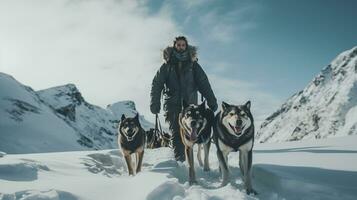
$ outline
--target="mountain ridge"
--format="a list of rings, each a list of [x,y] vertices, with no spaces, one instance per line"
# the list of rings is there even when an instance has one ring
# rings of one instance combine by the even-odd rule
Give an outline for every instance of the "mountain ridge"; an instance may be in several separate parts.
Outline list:
[[[257,133],[257,142],[273,142],[290,141],[304,139],[323,138],[335,136],[339,136],[357,134],[357,98],[357,46],[341,53],[315,77],[309,83],[304,89],[296,93],[289,98],[281,105],[279,109],[272,114],[262,123],[260,128]]]
[[[117,148],[117,128],[121,114],[132,116],[138,112],[133,101],[119,101],[105,108],[91,104],[85,100],[76,85],[71,83],[37,91],[34,91],[31,87],[24,85],[18,81],[12,76],[4,73],[0,73],[0,144],[0,150],[9,153],[31,153],[80,150],[96,150]],[[145,130],[153,127],[153,124],[145,120],[144,116],[139,116]]]

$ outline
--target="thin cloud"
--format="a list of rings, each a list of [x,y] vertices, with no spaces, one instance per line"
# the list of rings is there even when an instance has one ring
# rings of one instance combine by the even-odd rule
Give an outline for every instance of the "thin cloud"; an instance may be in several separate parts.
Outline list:
[[[184,7],[189,10],[192,9],[194,9],[201,6],[205,4],[209,4],[213,2],[215,0],[185,0],[183,1],[184,3]]]
[[[86,99],[90,102],[104,107],[108,104],[121,100],[133,100],[137,105],[137,109],[149,119],[154,119],[149,110],[151,80],[162,63],[161,50],[172,42],[173,37],[182,34],[186,35],[193,44],[198,44],[213,40],[217,42],[228,42],[236,39],[238,28],[231,25],[234,17],[245,16],[251,9],[238,9],[220,15],[218,11],[210,11],[202,14],[203,18],[195,23],[202,23],[201,30],[215,30],[203,38],[196,37],[188,30],[183,30],[179,23],[173,19],[174,8],[165,3],[157,13],[151,15],[146,1],[117,1],[113,0],[95,1],[9,1],[0,1],[0,70],[12,75],[20,81],[31,86],[36,90],[69,83],[75,83]],[[233,103],[243,103],[248,99],[252,100],[252,108],[259,122],[281,102],[274,97],[261,91],[257,85],[253,83],[229,79],[223,75],[228,73],[231,65],[216,59],[216,63],[211,65],[220,66],[215,70],[210,68],[206,69],[212,85],[218,99]],[[254,26],[254,22],[247,21],[239,26],[248,29]],[[203,5],[199,3],[190,5],[191,7]],[[199,57],[204,58],[204,54]]]
[[[256,21],[251,20],[252,16],[256,15],[260,10],[260,6],[253,4],[248,5],[240,6],[232,10],[226,11],[227,10],[222,11],[218,8],[212,10],[204,14],[200,19],[200,23],[201,31],[205,34],[207,38],[213,41],[217,41],[223,43],[227,43],[239,39],[239,35],[244,31],[248,31],[257,27]]]
[[[42,89],[68,83],[75,83],[90,102],[104,107],[108,104],[121,100],[131,99],[135,101],[139,110],[144,114],[149,115],[149,92],[152,78],[162,62],[160,49],[164,48],[179,31],[167,12],[160,12],[153,15],[148,14],[146,5],[140,1],[122,1],[107,0],[103,1],[0,1],[0,55],[1,61],[0,70],[12,75],[22,82],[36,89]]]

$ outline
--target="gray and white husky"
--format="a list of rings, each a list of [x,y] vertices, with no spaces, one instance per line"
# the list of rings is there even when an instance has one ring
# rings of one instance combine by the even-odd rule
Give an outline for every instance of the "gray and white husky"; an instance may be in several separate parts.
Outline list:
[[[217,155],[222,176],[222,186],[226,185],[229,181],[228,156],[229,153],[239,151],[239,164],[242,176],[247,194],[258,194],[252,187],[251,169],[252,167],[252,151],[254,140],[254,122],[253,117],[250,111],[251,104],[250,100],[243,105],[232,105],[222,102],[222,109],[215,117],[213,125],[213,136],[217,150]]]
[[[189,165],[189,184],[191,185],[197,183],[194,168],[194,161],[193,148],[196,143],[198,146],[198,152],[197,156],[200,166],[203,166],[204,171],[209,171],[209,160],[208,160],[211,141],[212,124],[214,117],[213,111],[205,107],[205,102],[199,105],[189,104],[183,103],[184,108],[179,117],[180,133],[182,141],[185,147],[185,156],[187,161]],[[202,145],[204,149],[204,162],[202,162],[201,153],[201,149]]]

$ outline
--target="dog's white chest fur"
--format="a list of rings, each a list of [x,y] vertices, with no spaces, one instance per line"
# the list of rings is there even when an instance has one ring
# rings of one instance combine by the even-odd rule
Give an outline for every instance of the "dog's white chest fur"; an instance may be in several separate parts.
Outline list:
[[[248,142],[241,146],[239,148],[240,151],[250,151],[252,149],[253,145],[253,140],[252,139],[248,141]]]
[[[218,140],[218,144],[220,149],[221,149],[222,152],[228,153],[234,151],[234,149],[229,146],[228,146],[225,144],[220,140]]]
[[[232,147],[228,146],[225,144],[220,140],[218,140],[218,144],[220,149],[222,150],[220,151],[226,152],[226,153],[234,151],[234,149]],[[239,149],[241,151],[250,151],[252,149],[253,145],[253,140],[249,140],[248,142],[240,146]]]

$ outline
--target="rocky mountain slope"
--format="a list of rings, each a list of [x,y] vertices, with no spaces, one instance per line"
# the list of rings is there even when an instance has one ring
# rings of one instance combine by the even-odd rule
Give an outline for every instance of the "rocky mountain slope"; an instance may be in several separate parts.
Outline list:
[[[121,115],[133,116],[137,113],[134,102],[130,101],[123,101],[108,105],[105,109],[91,104],[86,101],[75,85],[69,84],[38,91],[35,91],[29,87],[23,85],[7,74],[0,73],[0,150],[9,153],[28,153],[92,149],[96,150],[117,148],[117,128],[119,121]],[[148,129],[154,125],[146,120],[143,116],[139,116],[144,129]]]
[[[257,133],[257,142],[272,142],[289,141],[305,139],[323,138],[337,136],[352,135],[357,134],[357,46],[340,54],[311,81],[306,88],[290,97],[281,107],[264,121]]]
[[[4,151],[8,153],[25,153],[46,152],[70,150],[77,150],[88,149],[77,142],[79,136],[77,132],[57,115],[55,111],[45,104],[43,102],[36,92],[29,87],[23,85],[7,74],[0,73],[0,151]]]

